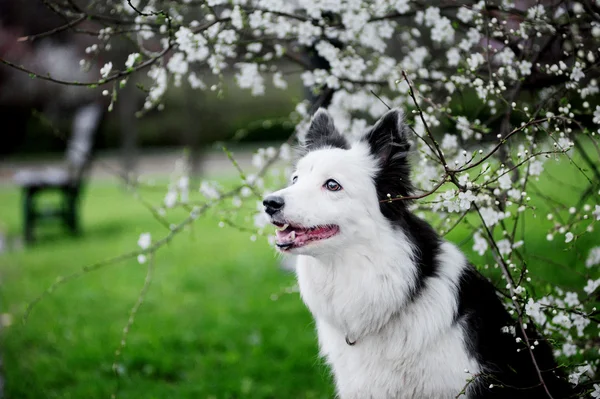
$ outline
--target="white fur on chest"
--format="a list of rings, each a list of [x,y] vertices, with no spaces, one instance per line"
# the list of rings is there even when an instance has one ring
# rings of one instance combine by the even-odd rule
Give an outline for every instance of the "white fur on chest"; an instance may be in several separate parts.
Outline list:
[[[397,246],[397,237],[392,237],[396,244],[387,246],[393,251],[380,251],[376,248],[353,248],[352,254],[340,253],[326,261],[304,256],[298,257],[297,274],[301,296],[315,318],[318,332],[320,351],[332,368],[335,376],[338,393],[342,399],[355,399],[454,398],[464,387],[469,376],[464,369],[474,373],[480,371],[477,362],[469,357],[465,347],[462,325],[453,322],[457,304],[456,292],[460,274],[466,265],[464,257],[453,245],[444,242],[439,259],[441,265],[438,277],[430,278],[420,295],[413,301],[408,300],[410,289],[414,285],[416,276],[409,249]],[[351,346],[346,343],[346,338],[357,343]]]

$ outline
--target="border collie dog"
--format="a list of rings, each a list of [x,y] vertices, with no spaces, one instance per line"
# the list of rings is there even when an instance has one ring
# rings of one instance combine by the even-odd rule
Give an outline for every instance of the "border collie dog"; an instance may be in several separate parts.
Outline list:
[[[339,398],[346,399],[529,398],[548,398],[547,389],[555,399],[570,397],[569,388],[553,358],[551,347],[529,327],[527,332],[544,384],[543,386],[520,328],[505,309],[492,284],[475,270],[456,246],[440,238],[428,224],[410,212],[407,201],[381,201],[391,197],[412,195],[408,158],[409,144],[401,110],[390,110],[358,141],[351,143],[337,131],[329,114],[321,108],[313,117],[303,143],[305,153],[297,163],[290,185],[264,198],[265,210],[273,224],[277,226],[276,243],[281,252],[297,255],[296,271],[302,299],[315,318],[320,352],[332,369]]]

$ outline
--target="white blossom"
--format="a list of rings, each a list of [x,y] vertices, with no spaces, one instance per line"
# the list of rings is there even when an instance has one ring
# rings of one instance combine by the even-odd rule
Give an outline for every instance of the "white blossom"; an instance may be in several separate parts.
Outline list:
[[[514,62],[515,56],[514,52],[508,47],[505,47],[502,51],[497,54],[498,57],[500,61],[503,65],[510,65]]]
[[[577,352],[577,346],[571,343],[564,343],[562,347],[562,352],[565,356],[570,357],[576,354]]]
[[[455,150],[458,148],[458,139],[456,135],[446,134],[445,134],[442,140],[441,147],[444,150],[450,151]]]
[[[471,207],[471,203],[475,201],[476,198],[471,191],[472,190],[468,190],[465,192],[461,192],[458,194],[458,198],[459,206],[460,210],[467,210]]]
[[[525,306],[525,313],[533,319],[536,323],[540,324],[544,324],[547,318],[542,309],[542,306],[540,302],[536,302],[533,298],[529,298],[527,303]]]
[[[583,337],[585,328],[590,324],[590,320],[586,317],[582,315],[578,314],[571,314],[572,323],[574,327],[575,327],[577,331],[577,335],[580,337]]]
[[[512,183],[510,175],[507,173],[506,173],[502,175],[498,180],[499,185],[502,190],[507,190],[511,188],[512,187]]]
[[[151,243],[151,234],[149,233],[142,233],[139,238],[138,241],[138,246],[142,249],[146,249],[150,247]]]
[[[451,43],[454,41],[454,37],[455,33],[451,22],[448,18],[443,17],[431,28],[431,37],[432,41],[440,43],[444,42],[447,43]]]
[[[204,36],[200,33],[193,33],[192,30],[182,25],[175,34],[175,40],[179,47],[179,50],[186,54],[186,58],[188,62],[204,61],[209,56],[210,52],[208,46],[207,47],[208,42]]]
[[[572,142],[570,141],[568,137],[564,137],[564,136],[559,138],[557,144],[560,149],[567,150],[572,146]]]
[[[498,241],[497,241],[496,245],[497,245],[499,253],[502,255],[509,255],[512,251],[512,246],[509,240],[507,239],[503,239]]]
[[[591,249],[585,264],[587,268],[591,268],[593,266],[600,264],[600,246]]]
[[[452,48],[447,51],[446,56],[448,61],[448,65],[451,66],[456,66],[459,64],[461,57],[459,50],[456,48]]]
[[[232,26],[240,31],[243,27],[243,19],[241,11],[241,9],[238,4],[233,9],[233,10],[230,17]]]
[[[600,124],[600,105],[597,105],[593,114],[593,122],[597,124]]]
[[[442,201],[442,206],[446,208],[448,212],[452,213],[453,212],[459,212],[460,209],[459,202],[455,199],[456,195],[456,191],[452,189],[447,191],[442,194],[443,202]]]
[[[473,134],[474,133],[472,129],[471,130],[470,122],[463,116],[458,116],[457,121],[456,127],[461,133],[461,137],[465,140],[469,139]]]
[[[202,90],[206,89],[206,85],[194,72],[190,72],[188,76],[188,81],[190,85],[191,88],[196,89],[200,89]]]
[[[262,168],[265,164],[266,162],[264,149],[259,149],[259,151],[252,156],[252,165],[258,169]]]
[[[252,193],[252,191],[249,187],[245,186],[243,187],[242,187],[240,191],[240,195],[245,198],[249,197]]]
[[[261,229],[267,226],[270,222],[270,221],[268,217],[265,212],[262,212],[262,210],[255,214],[253,219],[254,221],[254,226],[260,229]],[[261,204],[261,209],[262,207],[262,202]]]
[[[457,14],[457,18],[465,24],[470,22],[473,18],[473,11],[464,6],[460,7],[458,12]]]
[[[349,10],[342,14],[342,21],[351,34],[355,34],[362,30],[362,29],[367,23],[370,17],[366,9],[362,9],[358,11],[354,10]]]
[[[571,307],[578,305],[580,303],[578,298],[577,293],[573,292],[567,292],[565,295],[565,300],[564,298],[565,304],[566,304]]]
[[[529,8],[527,12],[527,18],[531,20],[542,18],[545,16],[546,12],[543,5],[539,4],[541,5],[535,5]]]
[[[488,207],[484,207],[480,209],[480,211],[481,215],[485,224],[489,227],[493,226],[505,218],[505,214],[504,213],[499,211],[496,211],[492,208]]]
[[[258,69],[258,64],[254,63],[239,63],[235,66],[239,69],[239,72],[235,74],[235,78],[237,83],[240,88],[245,89],[251,89],[251,94],[254,96],[264,95],[265,91],[264,79],[261,75]]]
[[[247,45],[246,47],[249,52],[255,53],[259,53],[262,49],[262,43],[258,42],[254,42]]]
[[[129,54],[127,59],[125,63],[126,68],[132,68],[140,57],[140,54],[138,53],[132,53],[130,54]]]
[[[584,290],[587,294],[591,295],[600,285],[600,279],[594,280],[590,280],[592,279],[588,280],[586,286],[585,285]]]
[[[589,365],[583,365],[585,366],[581,366],[577,367],[576,371],[570,374],[569,377],[569,382],[574,385],[578,385],[580,380],[581,376],[591,371],[591,369]]]
[[[171,208],[176,204],[177,200],[177,192],[173,190],[169,190],[171,191],[168,191],[164,199],[164,203],[167,208]]]
[[[459,42],[458,47],[465,51],[469,51],[474,46],[480,42],[481,38],[481,33],[475,28],[470,28],[467,32],[466,37]],[[485,62],[484,56],[479,53],[475,53],[473,59],[469,65],[471,65],[471,63],[475,64],[475,67]]]
[[[312,45],[312,39],[320,35],[323,30],[319,27],[314,25],[309,20],[298,25],[297,29],[298,37],[298,43],[305,45]]]
[[[570,79],[574,81],[579,82],[581,79],[585,77],[585,75],[583,72],[582,68],[578,62],[575,67],[574,67],[570,76]]]
[[[568,231],[565,235],[565,243],[568,243],[572,241],[574,237],[573,233],[569,232]]]
[[[483,56],[479,53],[474,53],[467,59],[467,63],[469,67],[472,71],[476,70],[477,68],[485,63],[485,60]]]
[[[523,60],[518,62],[518,67],[520,72],[522,76],[527,76],[531,74],[531,69],[533,65],[532,63],[526,60]]]
[[[110,73],[112,70],[113,65],[112,62],[108,62],[100,69],[100,73],[102,77],[102,78],[106,78]]]
[[[395,0],[394,3],[394,7],[400,14],[404,14],[410,10],[409,1],[410,0]]]
[[[592,397],[596,399],[600,398],[600,384],[593,384],[594,391],[591,394]]]
[[[288,85],[281,72],[275,72],[273,76],[273,84],[276,88],[283,89],[287,89]]]
[[[188,69],[188,63],[185,58],[185,54],[181,52],[176,52],[170,59],[167,65],[167,69],[172,73],[181,75],[187,73]]]
[[[147,75],[154,81],[154,85],[150,89],[147,100],[145,106],[147,108],[151,108],[152,105],[160,100],[166,91],[167,89],[168,77],[167,70],[163,68],[153,64]]]
[[[506,334],[510,334],[514,337],[516,334],[516,330],[515,326],[505,326],[501,328],[501,331]]]
[[[530,163],[529,171],[530,175],[535,176],[540,176],[543,171],[543,163],[539,160],[532,160]]]
[[[218,199],[220,196],[219,190],[215,184],[207,181],[202,181],[199,190],[201,194],[209,200]]]
[[[279,152],[279,156],[282,160],[286,160],[286,161],[291,159],[291,148],[289,144],[285,143],[281,145]]]
[[[474,241],[473,250],[477,252],[480,256],[483,256],[488,249],[488,245],[487,240],[484,239],[481,235],[479,231],[478,231],[473,235]]]
[[[518,200],[521,198],[522,194],[521,190],[517,189],[519,188],[514,188],[507,191],[508,196],[513,199]]]

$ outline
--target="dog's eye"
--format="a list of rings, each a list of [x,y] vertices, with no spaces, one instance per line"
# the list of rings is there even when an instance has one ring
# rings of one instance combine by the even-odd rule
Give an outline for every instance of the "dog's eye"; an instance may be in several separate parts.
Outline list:
[[[342,188],[340,184],[334,180],[332,179],[330,179],[325,182],[324,186],[327,190],[332,191],[340,191]]]
[[[292,184],[295,184],[298,178],[298,176],[293,176],[292,180]]]

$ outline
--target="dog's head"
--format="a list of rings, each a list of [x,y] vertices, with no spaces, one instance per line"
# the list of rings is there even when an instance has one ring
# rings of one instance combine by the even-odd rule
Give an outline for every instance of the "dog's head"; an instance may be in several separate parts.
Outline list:
[[[411,189],[407,157],[409,148],[402,112],[397,109],[387,112],[359,141],[351,143],[336,130],[334,123],[328,112],[320,108],[314,116],[303,143],[305,155],[298,161],[289,186],[267,196],[263,203],[272,223],[277,226],[276,243],[281,251],[297,254],[316,255],[330,253],[366,237],[372,237],[373,230],[382,224],[402,218],[407,206],[405,201],[387,201],[390,197],[409,196]]]

